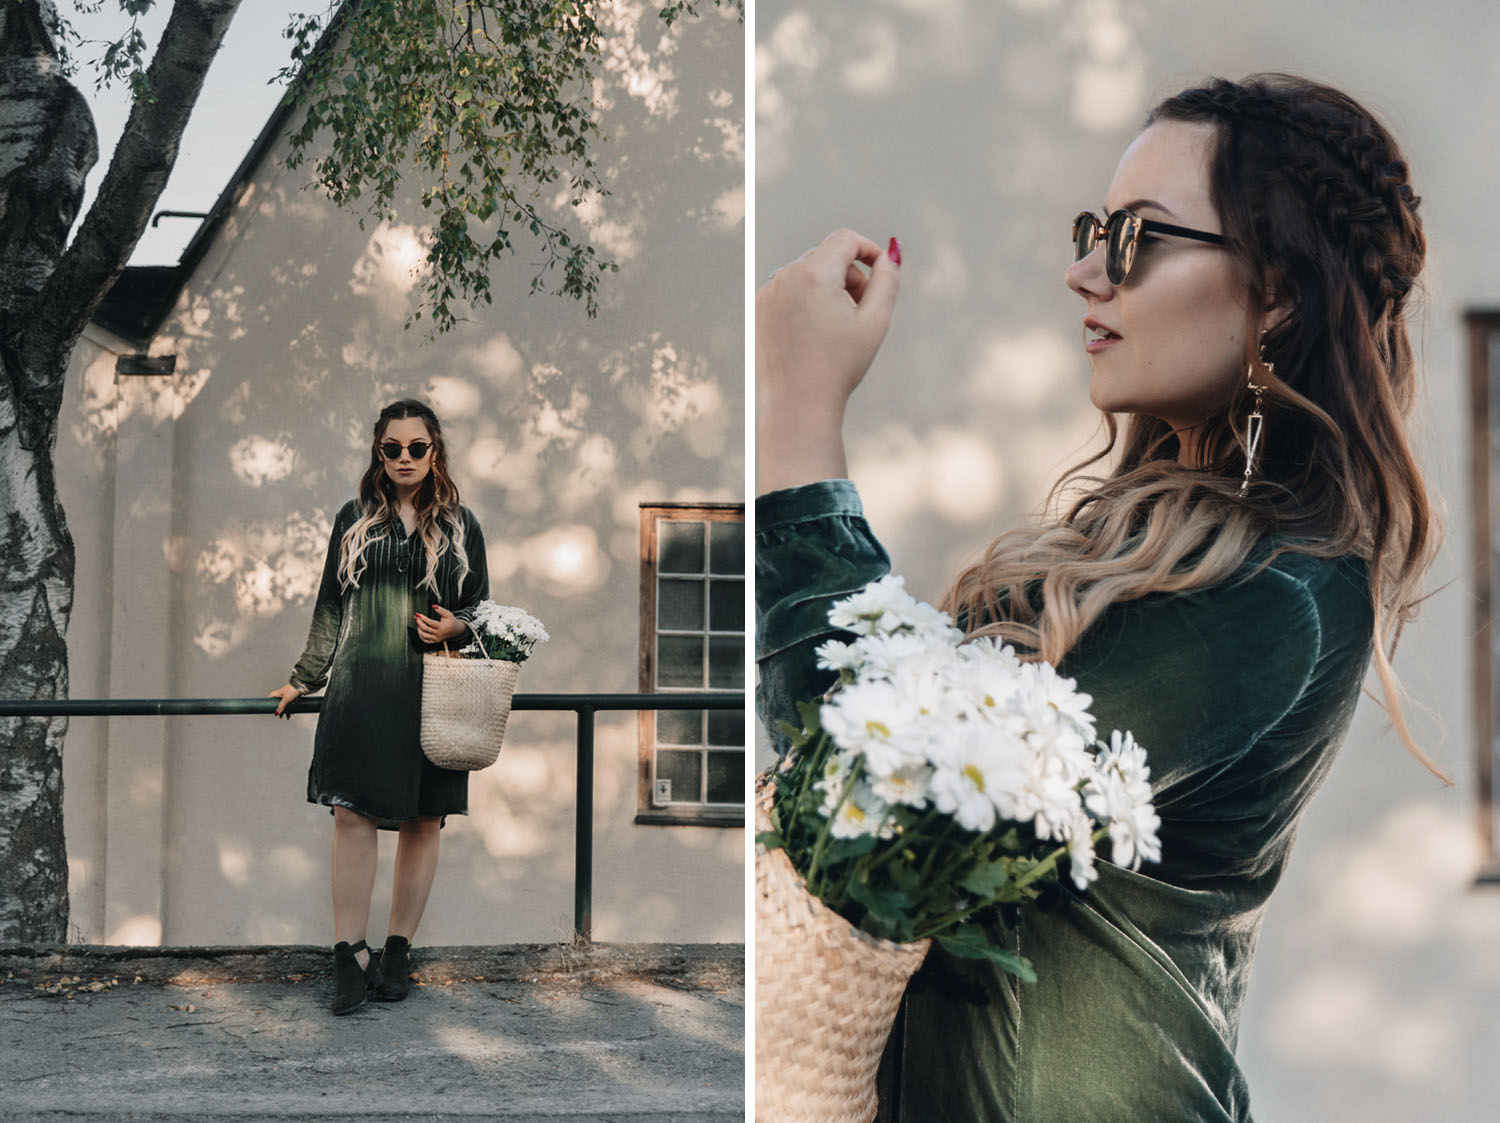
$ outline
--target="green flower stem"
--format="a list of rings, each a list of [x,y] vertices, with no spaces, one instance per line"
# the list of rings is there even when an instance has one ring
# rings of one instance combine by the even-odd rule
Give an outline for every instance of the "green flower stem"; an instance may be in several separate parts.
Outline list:
[[[956,824],[954,818],[944,815],[945,822],[943,827],[932,844],[920,874],[920,878],[923,883],[928,883],[934,862],[943,849]]]
[[[944,934],[971,918],[975,914],[996,903],[1007,903],[1005,902],[980,902],[968,907],[950,911],[929,922],[927,926],[916,931],[912,941],[930,938]]]
[[[825,817],[812,853],[807,874],[805,879],[810,892],[821,899],[826,895],[817,888],[816,876],[822,856],[831,838],[831,826],[838,809],[848,797],[863,772],[863,757],[856,757],[847,779],[832,813]]]
[[[1038,880],[1055,870],[1060,859],[1066,855],[1068,847],[1064,844],[1051,852],[1033,868],[1006,887],[1004,896],[992,900],[978,902],[968,907],[953,909],[922,926],[913,938],[920,939],[941,935],[984,909],[996,904],[1010,903],[1020,900],[1021,896],[1011,896],[1019,893]],[[1108,833],[1108,827],[1100,827],[1092,836],[1094,844],[1100,842]],[[959,862],[950,864],[940,872],[944,880],[950,869]]]
[[[821,778],[829,757],[838,750],[836,745],[828,734],[820,730],[816,737],[804,750],[804,765],[798,795],[800,800],[810,794],[812,786]]]
[[[828,737],[820,733],[813,741],[799,749],[791,749],[795,756],[791,771],[793,778],[790,782],[793,792],[791,802],[783,812],[782,835],[787,843],[789,853],[795,851],[792,845],[793,833],[802,823],[800,812],[803,801],[807,796],[813,773],[820,770],[830,744]]]
[[[931,808],[911,827],[896,835],[893,841],[897,844],[892,846],[869,862],[864,867],[866,874],[872,873],[888,864],[901,855],[905,850],[910,849],[910,840],[913,835],[921,836],[930,825],[941,814]]]
[[[1056,849],[1034,868],[1023,875],[1014,883],[1016,888],[1023,889],[1044,875],[1055,870],[1058,861],[1067,853],[1068,847],[1064,844]],[[1108,832],[1108,827],[1101,827],[1092,835],[1092,840],[1096,845]]]
[[[898,834],[891,840],[895,843],[873,860],[868,858],[855,860],[849,863],[846,874],[831,891],[830,899],[834,901],[845,901],[848,897],[849,888],[857,876],[863,876],[868,883],[872,873],[889,861],[904,848],[903,836]],[[888,808],[887,813],[876,827],[874,832],[877,837],[890,819],[894,809]]]

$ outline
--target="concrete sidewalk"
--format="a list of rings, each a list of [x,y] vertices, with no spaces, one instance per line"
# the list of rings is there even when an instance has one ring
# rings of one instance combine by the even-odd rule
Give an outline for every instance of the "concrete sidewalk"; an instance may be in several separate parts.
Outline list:
[[[738,1123],[744,1120],[744,952],[735,945],[609,945],[415,949],[416,984],[405,1003],[370,1003],[341,1019],[330,1014],[332,953],[322,948],[0,949],[0,1119],[21,1121],[256,1120],[470,1121],[618,1123]]]

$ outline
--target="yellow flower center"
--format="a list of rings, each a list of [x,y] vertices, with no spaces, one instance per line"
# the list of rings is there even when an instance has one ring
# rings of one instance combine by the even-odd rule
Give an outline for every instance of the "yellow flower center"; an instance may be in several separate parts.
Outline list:
[[[870,720],[866,722],[866,732],[876,737],[889,738],[890,734],[890,730],[884,723],[874,720]]]
[[[975,765],[971,764],[967,764],[962,770],[963,774],[972,780],[978,790],[982,793],[985,789],[985,783],[983,775]]]

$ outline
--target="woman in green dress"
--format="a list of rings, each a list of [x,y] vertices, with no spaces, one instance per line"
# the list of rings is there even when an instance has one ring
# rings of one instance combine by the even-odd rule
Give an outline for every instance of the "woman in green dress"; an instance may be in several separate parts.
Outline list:
[[[467,773],[435,767],[421,752],[419,730],[423,653],[446,643],[460,647],[475,606],[489,595],[483,534],[448,473],[446,450],[437,416],[424,403],[404,399],[385,407],[375,425],[370,463],[361,480],[357,499],[345,503],[335,518],[306,647],[287,684],[270,694],[280,700],[277,716],[299,696],[327,685],[308,779],[308,801],[331,806],[334,822],[332,869],[336,983],[333,1011],[344,1015],[364,1002],[369,993],[393,1002],[407,996],[410,943],[422,916],[435,873],[441,825],[446,814],[467,814]],[[376,867],[378,829],[399,830],[388,938],[377,962],[364,942]]]
[[[1081,299],[1092,403],[1104,411],[1115,464],[1061,518],[1005,533],[953,581],[943,604],[970,636],[998,635],[1078,680],[1102,729],[1130,729],[1150,753],[1163,859],[1139,872],[1099,863],[1099,879],[1081,899],[993,918],[989,930],[1035,963],[1035,985],[934,951],[910,987],[882,1071],[882,1116],[912,1123],[971,1120],[1024,1123],[1246,1123],[1250,1098],[1234,1055],[1238,1019],[1263,910],[1284,866],[1301,812],[1326,775],[1373,660],[1396,728],[1411,749],[1387,658],[1436,544],[1427,496],[1404,429],[1416,379],[1404,314],[1426,250],[1414,193],[1397,142],[1363,107],[1336,90],[1285,75],[1259,75],[1238,83],[1215,80],[1161,102],[1121,159],[1106,196],[1107,216],[1079,215],[1067,284]],[[833,681],[815,662],[830,602],[889,570],[887,555],[866,525],[843,459],[842,413],[885,336],[899,285],[900,251],[843,230],[777,273],[757,296],[758,456],[757,565],[759,708],[770,729]]]

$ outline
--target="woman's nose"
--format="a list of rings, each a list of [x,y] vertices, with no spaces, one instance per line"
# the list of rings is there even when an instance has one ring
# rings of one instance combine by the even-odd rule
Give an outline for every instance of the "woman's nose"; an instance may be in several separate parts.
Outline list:
[[[1105,248],[1102,241],[1088,253],[1073,263],[1065,272],[1065,282],[1071,290],[1086,299],[1101,300],[1108,299],[1112,294],[1114,286],[1110,283],[1105,268]]]

